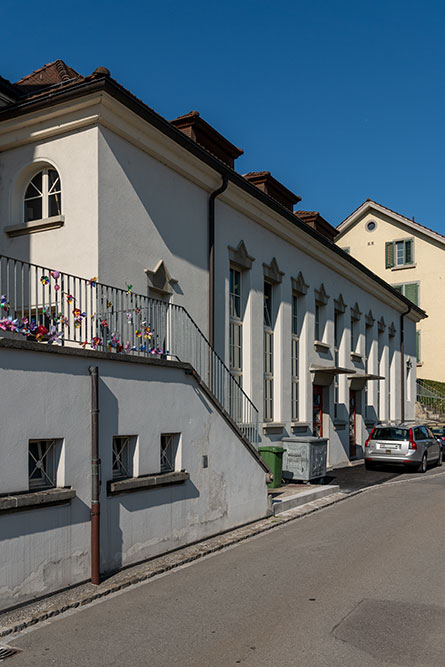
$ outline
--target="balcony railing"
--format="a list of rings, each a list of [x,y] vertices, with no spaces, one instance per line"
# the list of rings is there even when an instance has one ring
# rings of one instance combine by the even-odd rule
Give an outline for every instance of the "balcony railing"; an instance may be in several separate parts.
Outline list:
[[[49,344],[74,345],[121,354],[174,358],[191,364],[220,405],[250,442],[258,443],[258,411],[188,313],[183,307],[135,293],[129,284],[125,290],[100,283],[96,277],[86,279],[56,270],[0,255],[0,329],[24,336],[31,340]]]

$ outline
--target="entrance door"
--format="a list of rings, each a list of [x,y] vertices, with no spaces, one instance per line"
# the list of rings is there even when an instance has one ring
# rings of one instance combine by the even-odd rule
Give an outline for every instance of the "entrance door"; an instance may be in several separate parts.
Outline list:
[[[313,435],[316,437],[322,437],[323,433],[323,402],[322,397],[323,391],[323,387],[319,385],[313,385]]]
[[[349,453],[350,457],[356,457],[356,408],[357,392],[354,390],[350,390],[350,399],[349,422]]]

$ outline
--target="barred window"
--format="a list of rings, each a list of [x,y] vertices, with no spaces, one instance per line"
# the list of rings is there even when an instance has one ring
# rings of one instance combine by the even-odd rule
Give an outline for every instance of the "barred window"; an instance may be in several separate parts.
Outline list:
[[[37,490],[56,487],[57,483],[57,469],[56,453],[57,442],[53,438],[52,440],[33,440],[29,441],[29,454],[28,458],[29,464],[29,490]]]
[[[160,463],[161,461],[160,469],[162,473],[171,472],[180,469],[179,454],[179,445],[180,433],[165,433],[161,434],[160,445]]]
[[[113,480],[129,478],[134,476],[133,467],[135,440],[136,440],[136,436],[115,436],[113,439],[113,453],[112,474]]]
[[[274,346],[273,335],[273,305],[272,301],[273,287],[271,283],[264,281],[264,347],[263,351],[264,359],[264,405],[263,409],[264,413],[264,421],[273,421],[273,395],[274,373],[273,344]]]
[[[242,333],[241,272],[231,267],[230,272],[229,297],[229,362],[231,371],[238,381],[241,386],[242,382]]]

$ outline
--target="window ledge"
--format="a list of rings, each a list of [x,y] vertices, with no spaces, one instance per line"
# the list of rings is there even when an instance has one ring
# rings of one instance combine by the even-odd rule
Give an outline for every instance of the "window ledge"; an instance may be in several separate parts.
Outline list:
[[[295,420],[291,422],[291,429],[305,428],[306,429],[310,426],[312,426],[313,425],[309,422],[295,421]]]
[[[76,495],[76,491],[69,488],[56,488],[32,492],[24,492],[0,497],[0,513],[8,512],[37,509],[48,506],[65,504],[71,501]]]
[[[265,432],[281,432],[283,431],[285,427],[285,423],[273,422],[264,422],[262,425],[264,433]]]
[[[4,228],[5,233],[10,237],[14,237],[23,235],[27,235],[38,232],[45,231],[62,227],[65,221],[65,217],[62,215],[60,216],[55,216],[47,218],[28,222],[16,225],[11,225]]]
[[[405,264],[407,265],[403,265],[391,267],[391,271],[397,271],[405,269],[409,269],[416,268],[416,264]]]
[[[351,352],[350,355],[351,360],[354,361],[361,362],[363,359],[363,355],[359,353],[355,352]]]
[[[422,361],[418,361],[417,363],[416,361],[416,367],[421,367],[423,366],[423,362]]]
[[[189,480],[190,476],[188,472],[182,471],[172,471],[174,472],[162,473],[138,477],[133,477],[125,479],[108,482],[108,495],[115,495],[121,493],[125,493],[144,490],[169,485],[181,483]]]
[[[331,347],[330,345],[321,341],[315,340],[314,341],[314,348],[319,351],[324,352],[329,352]]]

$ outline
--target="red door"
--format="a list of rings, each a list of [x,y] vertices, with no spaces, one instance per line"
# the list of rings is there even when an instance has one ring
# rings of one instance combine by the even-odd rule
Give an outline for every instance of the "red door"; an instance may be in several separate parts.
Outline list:
[[[350,457],[356,457],[356,400],[357,398],[355,390],[350,390],[350,400],[349,423],[349,433]]]
[[[313,435],[316,437],[322,437],[323,433],[323,401],[322,397],[323,391],[323,387],[319,385],[313,385]]]

